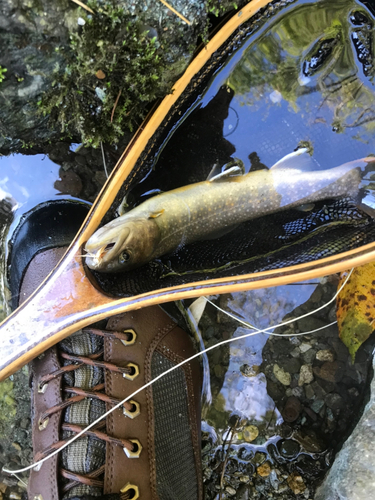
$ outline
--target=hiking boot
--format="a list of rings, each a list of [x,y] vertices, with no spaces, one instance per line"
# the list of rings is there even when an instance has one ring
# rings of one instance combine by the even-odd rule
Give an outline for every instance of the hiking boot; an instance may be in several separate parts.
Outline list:
[[[90,500],[96,498],[129,500],[138,498],[148,500],[198,500],[203,498],[200,453],[200,399],[201,373],[199,361],[195,359],[170,373],[136,395],[58,454],[32,470],[28,486],[28,500]],[[32,392],[32,431],[35,462],[61,448],[65,442],[146,383],[195,353],[191,339],[158,305],[115,316],[78,331],[38,357],[30,365]],[[67,247],[47,248],[39,241],[41,252],[25,257],[25,269],[19,290],[19,303],[23,303],[60,260]]]

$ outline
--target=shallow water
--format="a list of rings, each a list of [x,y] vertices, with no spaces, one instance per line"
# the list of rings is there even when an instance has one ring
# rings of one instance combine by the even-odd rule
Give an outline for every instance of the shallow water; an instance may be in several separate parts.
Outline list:
[[[356,422],[366,388],[368,372],[371,362],[373,341],[363,349],[352,365],[346,348],[339,339],[337,325],[328,326],[335,318],[335,301],[312,316],[269,332],[287,334],[276,337],[263,333],[232,342],[208,353],[212,402],[208,403],[204,396],[202,431],[204,471],[207,499],[230,499],[235,491],[239,498],[271,498],[284,499],[313,497],[316,486],[330,465],[334,452]],[[224,310],[260,329],[309,313],[328,302],[336,293],[337,277],[333,276],[307,283],[212,297],[213,302]],[[199,325],[206,348],[226,339],[253,332],[207,303]],[[295,335],[306,331],[306,336]],[[304,369],[310,374],[305,377]],[[307,333],[318,328],[317,332]]]

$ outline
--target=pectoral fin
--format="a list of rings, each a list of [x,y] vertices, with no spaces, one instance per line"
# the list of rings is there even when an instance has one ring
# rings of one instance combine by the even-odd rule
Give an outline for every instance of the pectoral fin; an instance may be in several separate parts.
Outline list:
[[[161,210],[152,213],[147,217],[150,219],[154,219],[160,216],[164,213],[165,210],[163,209],[159,209]]]

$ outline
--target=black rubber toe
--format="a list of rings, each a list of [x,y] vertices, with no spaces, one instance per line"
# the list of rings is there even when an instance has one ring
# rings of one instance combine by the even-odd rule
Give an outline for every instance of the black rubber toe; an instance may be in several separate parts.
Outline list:
[[[12,308],[14,309],[18,306],[20,285],[24,274],[28,265],[34,256],[41,251],[57,247],[61,247],[69,245],[78,231],[90,208],[90,205],[82,202],[63,200],[51,201],[41,204],[23,216],[19,224],[15,230],[10,242],[10,253],[8,261],[8,277],[12,298]]]

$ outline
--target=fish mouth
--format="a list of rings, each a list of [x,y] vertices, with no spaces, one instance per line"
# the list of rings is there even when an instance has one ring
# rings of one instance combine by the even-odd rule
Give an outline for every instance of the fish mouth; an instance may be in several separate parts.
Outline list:
[[[91,269],[96,270],[110,269],[118,264],[116,258],[119,254],[130,233],[130,228],[124,228],[119,235],[119,233],[117,228],[112,231],[117,234],[110,235],[112,233],[105,226],[90,237],[85,246],[86,255],[85,257],[87,266]],[[105,232],[105,239],[102,237]]]

